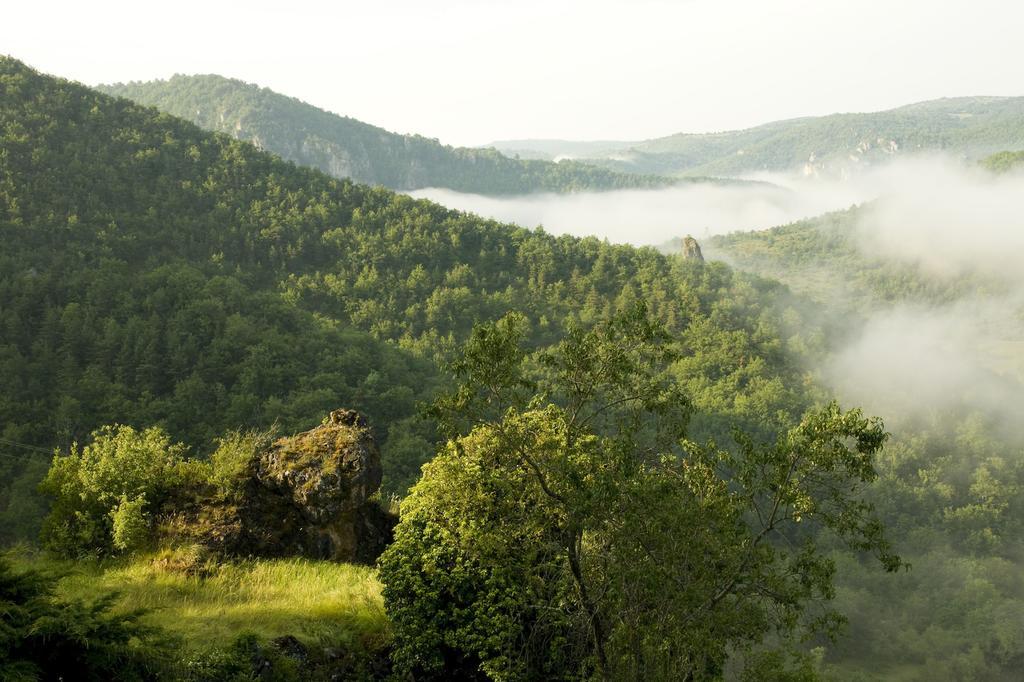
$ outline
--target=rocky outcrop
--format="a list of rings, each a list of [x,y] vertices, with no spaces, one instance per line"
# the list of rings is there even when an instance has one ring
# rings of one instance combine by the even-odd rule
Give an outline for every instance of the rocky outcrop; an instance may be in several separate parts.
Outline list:
[[[379,487],[382,473],[379,449],[364,417],[356,411],[342,409],[331,412],[318,428],[276,440],[268,447],[255,453],[242,472],[237,494],[230,496],[213,494],[201,495],[183,508],[179,506],[173,534],[181,539],[198,543],[215,552],[231,555],[271,557],[293,556],[372,563],[389,542],[396,520],[372,497]]]
[[[697,260],[703,262],[704,260],[700,247],[696,239],[689,235],[682,241],[682,249],[681,251],[683,258],[688,259]]]

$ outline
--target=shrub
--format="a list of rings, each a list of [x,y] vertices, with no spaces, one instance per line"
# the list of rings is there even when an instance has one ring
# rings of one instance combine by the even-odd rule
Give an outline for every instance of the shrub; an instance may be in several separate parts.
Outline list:
[[[54,498],[53,507],[43,526],[42,541],[47,548],[65,556],[106,555],[143,543],[149,532],[151,511],[157,509],[169,491],[186,481],[203,475],[194,465],[184,460],[184,446],[172,444],[166,432],[156,427],[140,431],[128,426],[107,426],[93,433],[93,442],[81,449],[75,443],[67,455],[57,455],[39,489]]]
[[[215,648],[198,654],[183,663],[183,678],[189,682],[247,682],[255,679],[266,680],[270,682],[295,682],[300,679],[297,664],[272,646],[261,644],[259,637],[252,633],[245,632],[240,634],[231,645],[225,648]]]
[[[253,430],[246,432],[234,431],[217,440],[218,447],[211,456],[209,480],[225,497],[232,497],[238,494],[247,468],[255,455],[273,441],[276,435],[276,426],[266,430]]]

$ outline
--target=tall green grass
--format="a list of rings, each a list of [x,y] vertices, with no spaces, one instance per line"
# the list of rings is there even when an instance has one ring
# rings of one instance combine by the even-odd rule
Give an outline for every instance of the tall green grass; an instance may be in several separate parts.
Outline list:
[[[106,593],[117,592],[119,609],[147,609],[144,621],[181,637],[185,648],[196,651],[229,645],[240,633],[250,632],[265,640],[290,634],[307,644],[374,651],[386,646],[391,636],[375,571],[367,567],[301,559],[257,560],[197,564],[174,553],[166,552],[117,561],[87,562],[54,561],[23,554],[12,558],[18,564],[51,570],[64,574],[59,584],[59,596],[89,600]]]

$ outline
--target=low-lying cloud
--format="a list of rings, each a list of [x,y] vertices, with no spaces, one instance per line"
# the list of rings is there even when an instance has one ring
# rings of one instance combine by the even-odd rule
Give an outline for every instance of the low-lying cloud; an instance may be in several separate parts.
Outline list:
[[[431,189],[412,193],[455,208],[530,227],[542,225],[551,233],[598,237],[640,245],[658,245],[688,233],[699,237],[736,230],[764,229],[863,203],[853,235],[869,257],[918,264],[927,275],[943,279],[971,272],[979,284],[950,304],[929,306],[879,305],[819,371],[841,400],[887,416],[913,415],[938,409],[975,408],[1011,423],[1024,420],[1024,263],[1024,173],[999,176],[957,160],[934,156],[902,159],[857,173],[843,180],[787,175],[758,175],[762,183],[732,184],[699,183],[663,189],[495,198]]]
[[[738,230],[762,229],[849,206],[871,198],[860,186],[829,182],[801,182],[781,177],[776,179],[786,184],[753,183],[735,184],[695,183],[661,189],[492,197],[434,188],[413,191],[411,196],[430,199],[449,207],[532,228],[541,225],[550,233],[597,237],[637,245],[659,245],[673,238],[690,234],[698,237]]]
[[[884,414],[913,415],[960,406],[993,415],[1009,427],[1024,420],[1024,178],[1021,174],[996,176],[981,169],[938,157],[902,161],[877,170],[868,180],[876,184],[880,197],[862,210],[856,226],[857,242],[870,257],[918,265],[928,276],[945,279],[965,274],[974,275],[958,300],[942,305],[912,308],[901,305],[877,309],[824,370],[826,378],[842,398]]]
[[[864,211],[858,228],[862,235],[862,242],[892,258],[917,263],[938,276],[968,272],[977,272],[1024,281],[1024,173],[995,176],[979,168],[965,166],[940,157],[904,161],[880,169],[872,177],[881,198]]]
[[[1019,302],[971,298],[955,305],[933,308],[900,306],[882,311],[871,317],[832,357],[822,370],[823,378],[845,404],[861,405],[871,412],[897,418],[966,409],[993,415],[1005,423],[1020,422],[1024,400],[1024,339],[1021,335],[1022,325],[1010,313]]]

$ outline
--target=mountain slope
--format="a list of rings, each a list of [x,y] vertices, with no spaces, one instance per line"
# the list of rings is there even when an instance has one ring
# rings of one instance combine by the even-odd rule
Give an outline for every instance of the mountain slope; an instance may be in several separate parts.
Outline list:
[[[886,201],[884,197],[871,204],[761,231],[739,232],[715,236],[705,243],[705,253],[738,268],[780,281],[831,311],[846,311],[851,320],[883,315],[895,310],[929,319],[950,320],[974,333],[969,352],[973,362],[993,369],[1012,382],[1024,382],[1024,315],[1019,284],[998,266],[993,267],[980,257],[972,264],[930,264],[908,254],[888,253],[871,239],[872,225]],[[665,246],[667,252],[678,252],[679,246],[674,242]],[[949,333],[935,330],[936,337]]]
[[[832,392],[884,414],[890,436],[872,495],[911,570],[893,582],[874,580],[855,570],[858,564],[845,558],[838,600],[850,615],[849,634],[826,653],[826,679],[889,679],[912,680],[1013,679],[1024,660],[1024,639],[999,640],[1003,627],[1019,633],[1014,620],[1024,607],[1020,581],[1002,575],[1020,576],[1024,549],[1024,434],[1018,408],[1024,398],[1024,316],[1019,277],[979,258],[971,268],[934,267],[934,261],[912,259],[913,248],[890,252],[870,237],[886,200],[885,196],[872,204],[762,231],[719,235],[704,242],[704,254],[783,281],[825,304],[819,308],[842,316],[849,332],[836,335],[830,344],[832,355],[819,361],[818,370]],[[979,209],[972,235],[978,241],[992,235],[983,221],[992,217]],[[933,225],[937,241],[949,233]]]
[[[679,134],[642,142],[629,148],[601,154],[586,161],[624,172],[727,176],[760,171],[787,171],[804,169],[808,172],[840,173],[856,167],[879,162],[895,156],[928,151],[940,151],[976,158],[1004,150],[1024,148],[1024,97],[965,97],[933,100],[875,113],[850,113],[779,121],[744,130],[702,134]]]
[[[834,308],[849,306],[863,312],[894,304],[944,305],[979,292],[991,294],[1000,290],[1000,283],[979,273],[953,273],[941,276],[929,271],[919,263],[892,258],[884,253],[871,253],[863,246],[864,237],[859,228],[861,220],[870,220],[872,205],[868,204],[764,230],[714,235],[704,245],[708,258],[718,258],[744,270],[781,281],[796,291]],[[665,249],[670,252],[680,248],[671,242]]]
[[[492,149],[454,148],[417,135],[401,135],[346,117],[340,116],[258,86],[214,75],[185,76],[177,75],[168,80],[99,86],[100,91],[130,99],[192,121],[201,127],[245,140],[294,162],[321,170],[333,176],[401,190],[440,187],[480,194],[515,194],[664,186],[671,183],[664,178],[626,174],[572,162],[555,164],[547,161],[511,159]]]
[[[589,322],[643,299],[695,353],[676,369],[704,412],[696,427],[728,435],[729,423],[769,430],[779,414],[798,412],[806,399],[799,387],[803,370],[785,352],[778,285],[743,277],[723,266],[701,266],[662,256],[653,250],[550,235],[490,221],[295,166],[228,136],[212,134],[172,116],[37,73],[11,58],[0,60],[0,298],[0,438],[36,447],[66,446],[104,423],[162,424],[172,436],[204,452],[225,429],[265,427],[276,421],[290,432],[310,427],[328,410],[344,405],[367,413],[381,438],[387,489],[398,493],[418,475],[419,465],[433,453],[433,431],[416,417],[418,403],[447,379],[439,366],[477,322],[520,310],[532,323],[531,343],[544,346],[560,338],[570,324]],[[30,496],[0,496],[1,533],[9,533],[32,518]],[[31,492],[33,472],[15,466],[0,473]],[[4,466],[30,451],[5,451]]]

